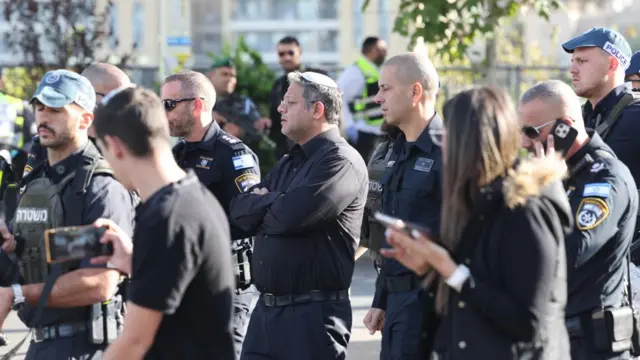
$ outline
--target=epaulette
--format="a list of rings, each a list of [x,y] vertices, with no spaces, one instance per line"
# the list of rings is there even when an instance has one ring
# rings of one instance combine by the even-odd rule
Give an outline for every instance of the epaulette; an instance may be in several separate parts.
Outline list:
[[[243,142],[239,139],[227,133],[220,131],[217,137],[217,138],[220,142],[231,148],[232,150],[236,151],[241,150],[245,150],[245,146]]]

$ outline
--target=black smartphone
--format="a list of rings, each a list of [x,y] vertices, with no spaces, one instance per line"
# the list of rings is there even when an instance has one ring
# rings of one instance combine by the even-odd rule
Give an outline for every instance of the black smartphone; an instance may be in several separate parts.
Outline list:
[[[45,230],[45,242],[47,263],[51,264],[84,259],[113,254],[113,248],[112,244],[101,244],[100,240],[108,229],[107,227],[96,227],[91,224],[86,226],[64,227]]]
[[[561,120],[557,120],[552,129],[551,128],[551,133],[554,139],[554,147],[556,151],[564,155],[570,149],[574,142],[578,134],[576,129],[568,125]]]
[[[377,211],[374,215],[375,219],[387,227],[397,228],[405,232],[409,236],[415,238],[413,235],[413,230],[416,230],[426,236],[431,237],[431,233],[427,228],[408,222],[402,220],[382,213]]]

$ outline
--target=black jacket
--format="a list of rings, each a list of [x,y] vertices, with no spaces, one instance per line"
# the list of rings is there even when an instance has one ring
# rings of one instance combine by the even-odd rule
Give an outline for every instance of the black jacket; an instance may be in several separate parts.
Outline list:
[[[530,359],[547,360],[570,359],[564,312],[567,299],[566,268],[564,241],[572,226],[571,210],[560,179],[562,170],[559,162],[548,160],[549,166],[522,164],[513,174],[495,181],[481,191],[475,203],[473,213],[454,252],[454,261],[468,265],[471,275],[459,293],[451,289],[445,312],[434,343],[434,350],[441,359]]]

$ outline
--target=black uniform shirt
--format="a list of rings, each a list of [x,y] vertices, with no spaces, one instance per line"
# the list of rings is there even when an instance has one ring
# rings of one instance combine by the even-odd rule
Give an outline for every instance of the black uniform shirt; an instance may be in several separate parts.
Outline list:
[[[232,302],[232,292],[235,286],[232,274],[229,226],[222,207],[214,197],[198,180],[193,171],[188,171],[188,176],[176,183],[166,186],[155,193],[140,206],[136,215],[136,227],[133,239],[135,246],[132,262],[132,277],[128,291],[130,301],[139,306],[162,312],[164,315],[153,344],[144,359],[234,359],[234,353],[230,325]]]
[[[602,307],[619,306],[623,300],[624,280],[626,272],[627,255],[632,239],[638,205],[638,197],[635,183],[628,168],[619,160],[612,157],[603,157],[599,152],[613,153],[597,134],[591,134],[591,141],[570,158],[567,163],[573,174],[565,184],[575,219],[575,230],[566,238],[568,299],[565,315],[570,316]]]
[[[174,154],[180,167],[184,169],[193,169],[200,180],[215,196],[222,205],[226,213],[229,214],[229,205],[233,197],[243,192],[250,187],[260,182],[260,170],[258,160],[253,151],[238,139],[220,129],[217,123],[212,122],[201,142],[188,142],[182,141],[174,146]],[[231,236],[233,240],[251,237],[248,233],[237,227],[231,225]]]
[[[415,142],[407,142],[403,133],[395,143],[390,160],[387,164],[388,170],[382,180],[382,212],[394,217],[423,226],[428,229],[435,235],[439,234],[442,191],[442,159],[441,148],[434,144],[429,133],[430,130],[439,130],[443,127],[441,118],[436,114]],[[414,273],[393,259],[384,258],[380,277],[391,277]],[[378,281],[372,307],[382,309],[386,308],[387,291],[382,287],[384,281]],[[389,247],[385,240],[382,247]]]
[[[606,144],[609,145],[619,159],[628,167],[637,185],[640,181],[640,144],[640,107],[640,103],[631,105],[624,109],[616,122],[609,132],[605,139]],[[628,93],[632,93],[631,87],[628,83],[617,87],[601,100],[594,108],[590,102],[586,103],[584,108],[586,127],[594,128],[597,115],[601,115],[605,119],[613,108],[624,95]]]
[[[250,194],[251,189],[235,198],[231,204],[231,221],[238,226],[256,234],[252,268],[252,275],[258,289],[262,292],[277,294],[304,294],[312,290],[333,291],[349,289],[354,267],[354,257],[360,235],[361,226],[368,185],[367,169],[363,159],[341,136],[337,127],[320,134],[301,146],[296,144],[275,166],[262,182],[252,188],[266,188],[270,191],[264,195]]]
[[[124,186],[114,178],[109,176],[93,176],[82,200],[82,224],[89,225],[101,218],[111,219],[128,235],[133,235],[134,217],[134,206],[130,194]],[[49,179],[56,184],[76,169],[82,159],[82,154],[88,146],[95,146],[89,141],[85,146],[68,157],[51,166],[45,161],[43,170]],[[78,308],[45,308],[38,326],[67,322],[88,320],[86,307]],[[71,197],[75,197],[72,183],[64,187],[62,195],[63,208],[72,202]],[[19,312],[20,318],[29,324],[36,308],[27,304],[24,310]],[[88,259],[78,263],[78,267],[82,268],[89,267],[106,267],[106,265],[92,265]]]

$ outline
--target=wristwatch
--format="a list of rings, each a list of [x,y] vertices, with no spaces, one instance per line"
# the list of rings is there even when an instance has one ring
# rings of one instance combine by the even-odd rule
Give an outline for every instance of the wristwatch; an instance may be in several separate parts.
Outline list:
[[[13,284],[12,287],[14,294],[14,298],[12,307],[14,311],[19,311],[23,309],[25,302],[25,298],[22,291],[21,285],[17,284]]]

